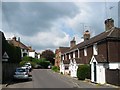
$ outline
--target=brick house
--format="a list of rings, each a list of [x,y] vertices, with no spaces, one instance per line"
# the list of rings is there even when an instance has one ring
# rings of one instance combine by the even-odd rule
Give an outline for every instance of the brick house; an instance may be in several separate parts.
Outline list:
[[[76,77],[76,76],[78,65],[83,64],[90,64],[91,66],[91,80],[92,82],[104,84],[105,83],[110,83],[113,81],[111,80],[107,80],[111,78],[107,78],[108,76],[106,72],[108,71],[106,70],[115,70],[119,69],[120,71],[120,47],[120,28],[114,27],[114,20],[112,19],[109,19],[105,20],[105,31],[91,38],[90,37],[90,33],[87,29],[84,34],[84,41],[76,45],[75,39],[72,40],[70,44],[70,49],[69,49],[62,54],[61,55],[61,63],[63,67],[60,68],[60,72],[61,71],[64,73],[69,71],[69,73],[72,77]],[[65,68],[65,65],[69,67],[67,68]],[[67,61],[67,65],[66,63]],[[118,76],[120,76],[119,74]]]
[[[55,54],[55,66],[60,67],[61,55],[65,53],[64,52],[68,50],[70,48],[68,47],[58,47],[60,48],[56,49]]]

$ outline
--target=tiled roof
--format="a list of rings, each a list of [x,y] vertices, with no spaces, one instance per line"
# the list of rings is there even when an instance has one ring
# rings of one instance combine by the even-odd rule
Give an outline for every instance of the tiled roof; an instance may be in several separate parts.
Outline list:
[[[113,27],[111,30],[105,31],[104,32],[100,34],[95,36],[96,37],[93,37],[90,39],[82,42],[76,45],[72,48],[66,51],[66,52],[70,52],[72,50],[79,48],[79,49],[84,47],[88,45],[93,45],[91,44],[96,43],[103,40],[104,39],[109,38],[109,39],[113,38],[117,38],[118,39],[119,38],[120,40],[120,28]]]
[[[98,63],[99,62],[107,62],[107,61],[104,57],[103,55],[94,55],[94,56]]]
[[[29,52],[35,52],[35,49],[34,51],[30,45],[28,48]]]
[[[19,41],[13,40],[7,40],[9,44],[11,44],[17,47],[21,47],[20,48],[28,50],[28,47]]]
[[[70,47],[59,47],[61,53],[64,53],[70,49]]]

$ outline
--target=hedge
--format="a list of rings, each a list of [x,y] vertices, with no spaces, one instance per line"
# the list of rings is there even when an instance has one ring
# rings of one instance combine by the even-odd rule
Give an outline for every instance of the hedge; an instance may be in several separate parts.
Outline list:
[[[85,80],[85,78],[90,79],[90,65],[84,64],[86,65],[79,65],[77,71],[77,78],[80,80]]]
[[[3,55],[5,51],[7,53],[9,57],[8,62],[13,63],[19,63],[21,60],[21,49],[19,47],[15,47],[15,46],[9,44],[5,38],[3,33],[2,36],[2,55]]]
[[[60,68],[56,66],[53,66],[52,69],[53,71],[58,72],[59,72]]]

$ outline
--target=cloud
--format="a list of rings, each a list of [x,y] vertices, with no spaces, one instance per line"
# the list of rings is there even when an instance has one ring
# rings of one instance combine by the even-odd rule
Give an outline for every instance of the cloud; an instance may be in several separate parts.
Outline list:
[[[104,21],[106,18],[106,16],[105,11],[106,13],[105,7],[105,3],[101,2],[102,3],[95,2],[91,3],[71,2],[62,3],[58,2],[57,3],[53,2],[28,2],[30,3],[16,2],[12,3],[8,2],[4,2],[2,12],[3,10],[3,31],[4,31],[7,38],[14,36],[21,37],[21,41],[25,44],[27,45],[31,45],[33,48],[34,49],[38,51],[44,50],[49,48],[50,49],[54,50],[60,46],[69,46],[70,39],[71,41],[73,37],[76,37],[77,44],[83,41],[81,38],[83,34],[83,31],[89,29],[91,33],[91,36],[94,36],[104,31]],[[117,7],[115,6],[115,7],[112,11],[112,17],[116,19],[115,17],[117,17],[115,13],[116,13]],[[115,4],[117,3],[107,3],[108,5],[108,7],[112,5],[117,5]],[[83,29],[83,25],[84,23],[84,27]]]
[[[47,49],[50,49],[55,50],[55,48],[58,48],[60,46],[69,46],[70,36],[66,33],[56,28],[52,28],[51,32],[39,32],[35,35],[31,36],[33,37],[23,35],[18,33],[16,33],[17,38],[20,37],[21,43],[22,41],[25,45],[30,46],[32,46],[34,50],[35,48],[38,52],[39,51]],[[14,34],[9,32],[5,32],[5,36],[6,36],[8,40],[9,37],[13,37],[14,35]]]
[[[117,3],[107,3],[107,8],[105,8],[105,3],[103,2],[94,2],[90,3],[90,2],[88,3],[74,3],[80,8],[81,12],[82,13],[77,14],[74,18],[71,19],[70,17],[65,23],[69,25],[66,26],[70,26],[73,29],[75,34],[79,34],[81,38],[82,36],[82,35],[85,30],[89,30],[91,32],[91,36],[94,36],[104,31],[105,30],[104,27],[104,23],[105,19],[110,18],[110,17],[109,13],[110,15],[109,7],[111,6],[115,6],[114,10],[111,11],[112,14],[111,15],[112,18],[115,19],[115,26],[118,26],[116,25],[117,19]],[[106,10],[108,15],[106,18]]]
[[[41,32],[50,31],[56,21],[61,18],[73,18],[79,11],[78,12],[78,7],[73,3],[58,3],[38,2],[7,2],[3,2],[2,6],[3,18],[3,29],[7,31],[17,32],[24,35],[33,35],[39,32]],[[9,31],[8,29],[9,26]]]

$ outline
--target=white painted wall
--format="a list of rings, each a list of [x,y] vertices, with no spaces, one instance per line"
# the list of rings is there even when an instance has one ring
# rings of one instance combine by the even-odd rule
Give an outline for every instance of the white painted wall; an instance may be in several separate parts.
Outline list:
[[[93,46],[93,55],[98,55],[98,50],[96,42]]]
[[[103,63],[99,64],[101,63],[97,64],[97,83],[104,84],[106,82],[105,75],[105,68]]]
[[[63,63],[63,62],[64,61],[60,62],[60,73],[61,71],[64,75],[65,73],[64,74],[65,71],[65,67]]]
[[[91,65],[91,82],[94,82],[94,66],[93,62],[96,62],[96,66],[98,64],[94,57],[95,56],[93,56],[90,63]],[[97,66],[96,67],[97,69]]]
[[[70,53],[69,55],[69,59],[71,59]]]
[[[62,57],[62,60],[64,60],[64,54]]]
[[[105,73],[105,69],[104,65],[106,64],[102,63],[98,63],[94,57],[95,56],[93,56],[90,62],[91,66],[91,82],[92,82],[103,84],[106,82]],[[93,62],[96,62],[96,82],[94,80],[94,66]]]
[[[73,52],[73,58],[75,58],[75,52]]]
[[[38,54],[38,59],[40,59],[40,54]]]
[[[116,63],[109,63],[109,69],[120,69],[120,62]]]
[[[76,59],[74,59],[71,66],[71,77],[77,77],[77,73],[78,65],[75,60]]]
[[[28,56],[31,57],[35,58],[35,52],[29,52]]]
[[[87,56],[87,48],[84,48],[84,56]]]
[[[94,68],[93,70],[94,67],[92,62],[91,65],[91,82],[94,82]]]
[[[25,48],[24,51],[21,47],[21,57],[23,57],[23,54],[26,53],[28,57],[28,52]]]

